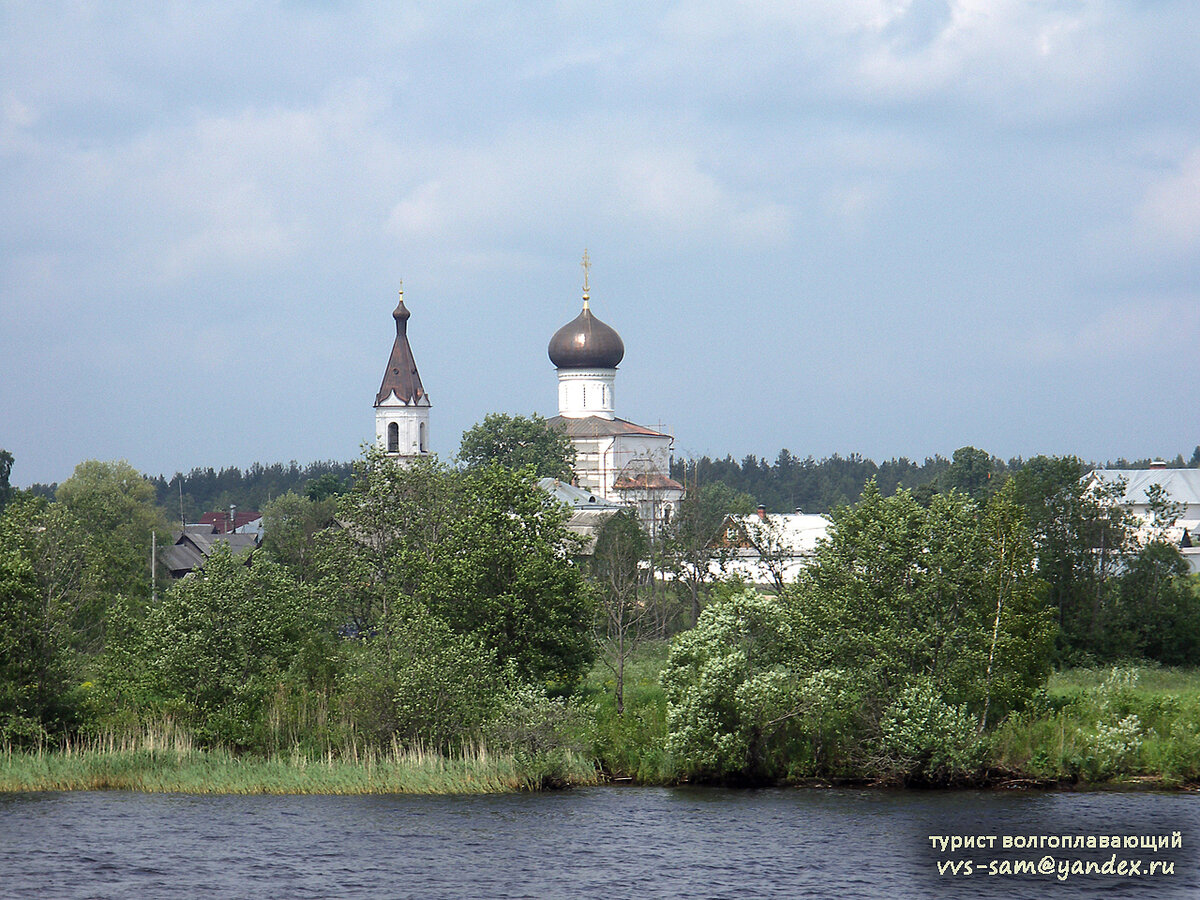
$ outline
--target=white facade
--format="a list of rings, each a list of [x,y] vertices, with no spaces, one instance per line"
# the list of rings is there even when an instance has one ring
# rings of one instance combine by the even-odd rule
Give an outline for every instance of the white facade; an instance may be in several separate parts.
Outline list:
[[[559,414],[565,417],[578,418],[593,416],[609,419],[614,419],[614,385],[616,372],[615,368],[582,369],[578,368],[558,368],[559,392]]]
[[[429,455],[429,429],[430,403],[423,397],[424,405],[407,405],[392,392],[387,399],[376,405],[376,445],[387,454],[403,458]]]
[[[711,547],[715,554],[710,564],[710,572],[715,577],[737,576],[750,583],[780,588],[796,581],[801,571],[811,564],[819,542],[827,537],[831,521],[827,516],[811,514],[769,514],[761,511],[755,515],[727,516],[721,534]]]

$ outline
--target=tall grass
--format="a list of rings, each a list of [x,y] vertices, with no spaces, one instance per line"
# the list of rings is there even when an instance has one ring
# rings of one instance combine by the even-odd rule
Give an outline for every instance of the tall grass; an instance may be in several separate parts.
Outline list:
[[[393,743],[385,748],[355,745],[343,754],[312,755],[296,744],[290,753],[261,757],[235,754],[225,749],[198,749],[185,731],[165,723],[120,734],[112,732],[69,742],[59,748],[18,751],[5,747],[0,754],[0,791],[123,790],[201,794],[361,794],[390,793],[433,794],[477,794],[536,790],[546,786],[595,784],[598,779],[593,763],[574,753],[561,753],[549,758],[520,758],[513,754],[496,754],[479,745],[449,756]]]
[[[648,642],[639,646],[626,664],[624,675],[624,714],[617,715],[615,692],[615,677],[609,668],[598,662],[583,685],[584,706],[593,712],[582,736],[583,744],[589,746],[603,772],[611,779],[654,784],[670,784],[677,780],[677,767],[665,748],[667,733],[665,697],[659,679],[666,662],[668,647],[667,642]]]
[[[1075,669],[1052,677],[1045,695],[1023,713],[1009,718],[991,735],[991,758],[996,766],[1036,778],[1077,780],[1085,783],[1147,782],[1171,785],[1200,781],[1200,671],[1137,667],[1104,669]]]

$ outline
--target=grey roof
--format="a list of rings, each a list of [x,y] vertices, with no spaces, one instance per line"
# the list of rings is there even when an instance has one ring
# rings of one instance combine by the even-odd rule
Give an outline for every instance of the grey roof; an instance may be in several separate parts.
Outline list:
[[[572,438],[589,438],[611,436],[626,434],[665,437],[670,436],[619,418],[608,419],[596,416],[578,417],[567,417],[559,415],[546,420],[549,426],[562,429]]]
[[[598,495],[557,479],[547,477],[539,480],[539,486],[561,502],[566,504],[574,509],[610,509],[617,510],[626,508],[622,505],[606,500]]]
[[[188,526],[184,531],[177,533],[175,544],[162,550],[162,560],[172,574],[177,577],[203,567],[203,563],[219,545],[224,544],[229,546],[232,552],[236,555],[252,552],[258,545],[258,536],[253,533],[238,533],[216,534],[211,531],[211,526]]]
[[[1146,494],[1147,489],[1158,483],[1167,493],[1171,501],[1191,506],[1200,504],[1200,468],[1152,468],[1148,469],[1096,469],[1091,477],[1110,484],[1119,479],[1124,479],[1126,484],[1123,502],[1133,504],[1147,504],[1149,500]]]
[[[575,534],[585,539],[586,543],[582,551],[583,555],[591,555],[598,531],[608,519],[628,507],[608,501],[593,493],[554,478],[541,478],[538,485],[560,502],[570,507],[573,513],[566,523],[566,527]]]

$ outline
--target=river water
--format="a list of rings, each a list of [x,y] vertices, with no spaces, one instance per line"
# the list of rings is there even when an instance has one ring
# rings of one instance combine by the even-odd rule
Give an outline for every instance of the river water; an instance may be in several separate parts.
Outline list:
[[[207,797],[106,792],[0,794],[0,896],[59,898],[326,898],[785,898],[1200,897],[1200,794],[922,792],[797,789],[738,791],[715,789],[597,788],[546,794],[439,798],[404,796],[309,797],[305,796]],[[1179,849],[1002,849],[1002,836],[1170,835],[1180,831]],[[1101,863],[1139,860],[1140,875],[1069,874],[1072,861]],[[928,835],[995,836],[993,848],[941,852]],[[1006,874],[1019,859],[1040,863],[1047,855],[1068,868],[1064,881],[1056,874]],[[1172,875],[1159,872],[1164,862],[1174,863]]]

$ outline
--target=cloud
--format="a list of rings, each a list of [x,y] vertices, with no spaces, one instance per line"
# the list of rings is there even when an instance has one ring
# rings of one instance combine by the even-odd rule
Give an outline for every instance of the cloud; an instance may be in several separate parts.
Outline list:
[[[1194,297],[1181,299],[1142,298],[1100,311],[1073,325],[1045,330],[1025,342],[1025,350],[1035,361],[1043,363],[1090,361],[1099,363],[1119,357],[1134,364],[1141,355],[1148,360],[1176,354],[1181,359],[1192,356],[1194,337],[1200,330],[1200,302]]]
[[[573,220],[653,234],[667,242],[722,241],[777,244],[788,236],[791,216],[785,204],[736,187],[725,178],[719,166],[704,162],[701,143],[640,124],[594,116],[553,124],[536,121],[472,147],[422,147],[411,161],[424,177],[401,197],[387,216],[387,229],[395,238],[426,241],[447,240],[470,246],[486,239],[517,241]]]
[[[1139,242],[1154,254],[1185,255],[1200,251],[1200,147],[1194,149],[1166,175],[1156,180],[1146,191],[1135,213]]]

